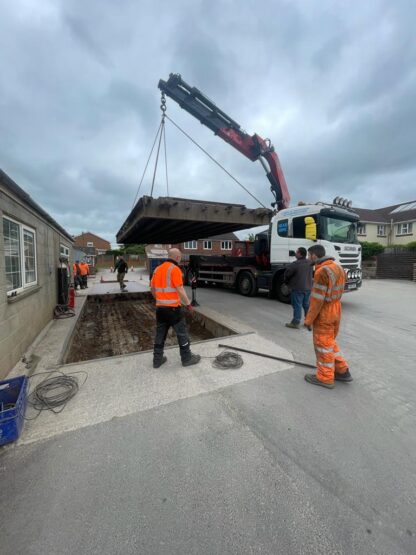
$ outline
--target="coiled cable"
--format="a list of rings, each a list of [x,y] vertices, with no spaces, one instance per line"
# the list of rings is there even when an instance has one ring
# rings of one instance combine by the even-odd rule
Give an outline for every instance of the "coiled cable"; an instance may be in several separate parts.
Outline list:
[[[243,359],[239,354],[229,351],[224,351],[215,357],[212,363],[215,368],[224,369],[236,369],[240,368],[243,364]]]
[[[33,391],[28,395],[28,402],[31,407],[38,411],[38,416],[42,410],[49,410],[57,414],[63,411],[67,403],[78,393],[80,386],[77,379],[73,374],[84,374],[85,378],[81,386],[86,382],[88,375],[86,372],[75,372],[71,375],[56,371],[33,374],[32,378],[41,374],[49,374],[58,373],[59,375],[51,377],[47,377],[34,387]]]

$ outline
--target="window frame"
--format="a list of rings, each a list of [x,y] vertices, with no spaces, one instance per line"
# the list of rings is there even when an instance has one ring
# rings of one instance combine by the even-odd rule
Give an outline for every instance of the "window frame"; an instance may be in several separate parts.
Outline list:
[[[93,241],[87,241],[86,246],[89,248],[93,248],[94,246],[94,245]]]
[[[366,230],[366,223],[358,222],[357,223],[357,236],[365,236],[367,235]]]
[[[413,229],[412,222],[401,222],[397,224],[396,235],[397,236],[401,236],[412,235],[413,233],[412,229]],[[406,231],[403,230],[404,226],[406,226]]]
[[[204,240],[203,243],[203,249],[206,250],[212,250],[212,241],[210,240]],[[208,244],[209,244],[209,246],[205,246]]]
[[[12,217],[3,214],[2,219],[2,226],[5,219],[19,226],[19,258],[20,266],[21,286],[6,291],[7,297],[14,296],[28,289],[38,285],[38,275],[37,238],[36,229],[15,219]],[[26,231],[33,235],[34,259],[34,266],[35,280],[28,282],[26,280],[26,262],[25,255],[24,232]],[[6,253],[4,249],[4,260],[6,257]],[[6,272],[6,265],[5,267],[5,274]],[[4,235],[3,240],[4,242]]]
[[[222,240],[221,243],[221,250],[228,251],[232,251],[232,241],[230,240]],[[229,245],[229,247],[227,246],[225,245]]]
[[[386,237],[386,224],[377,224],[377,236],[380,237]],[[381,227],[383,231],[381,233],[380,229]]]
[[[193,241],[188,241],[183,243],[184,249],[187,250],[197,250],[198,246],[197,245],[197,241],[195,240],[191,240]],[[189,246],[190,244],[194,245],[196,246]]]
[[[70,247],[69,247],[63,243],[60,243],[60,257],[69,259],[69,257]],[[65,251],[66,249],[67,253]]]

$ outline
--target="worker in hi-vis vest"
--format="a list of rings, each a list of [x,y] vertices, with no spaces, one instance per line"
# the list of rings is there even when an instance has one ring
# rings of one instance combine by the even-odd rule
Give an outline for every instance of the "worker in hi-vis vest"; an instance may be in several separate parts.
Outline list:
[[[190,349],[190,343],[183,310],[180,304],[184,304],[187,310],[192,311],[193,309],[183,286],[183,279],[182,272],[179,266],[181,260],[182,254],[180,250],[176,248],[171,248],[168,253],[168,259],[155,269],[151,281],[151,290],[156,302],[156,334],[154,348],[153,367],[158,368],[167,361],[167,357],[163,355],[165,342],[169,328],[172,326],[176,334],[179,346],[182,363],[183,366],[188,366],[196,364],[200,361],[201,357],[192,353]]]
[[[315,264],[315,271],[312,289],[310,306],[304,321],[306,327],[313,330],[313,340],[317,362],[317,374],[306,374],[305,379],[310,383],[333,389],[334,381],[351,382],[352,378],[347,362],[343,356],[336,341],[341,319],[341,298],[344,291],[346,278],[344,269],[331,257],[325,255],[325,249],[321,244],[311,246],[308,250],[310,260]]]

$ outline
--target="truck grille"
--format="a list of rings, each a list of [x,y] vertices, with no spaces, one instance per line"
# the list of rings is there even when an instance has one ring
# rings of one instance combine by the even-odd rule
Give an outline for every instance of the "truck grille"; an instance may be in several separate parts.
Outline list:
[[[340,263],[344,269],[354,269],[359,268],[359,265],[360,257],[359,253],[339,253],[339,259]]]

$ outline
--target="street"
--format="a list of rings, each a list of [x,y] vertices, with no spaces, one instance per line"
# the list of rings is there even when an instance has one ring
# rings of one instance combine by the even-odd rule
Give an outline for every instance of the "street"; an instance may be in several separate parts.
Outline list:
[[[0,520],[1,554],[163,554],[170,555],[281,554],[414,554],[416,550],[416,340],[416,283],[389,281],[365,281],[361,291],[345,295],[339,343],[355,380],[350,384],[337,383],[333,391],[307,384],[302,377],[309,370],[294,366],[285,370],[91,426],[26,445],[0,451]],[[231,291],[203,287],[197,291],[198,302],[255,328],[260,335],[290,350],[296,360],[314,363],[311,333],[305,329],[295,330],[283,326],[291,318],[291,307],[269,299],[264,295],[247,299]]]

